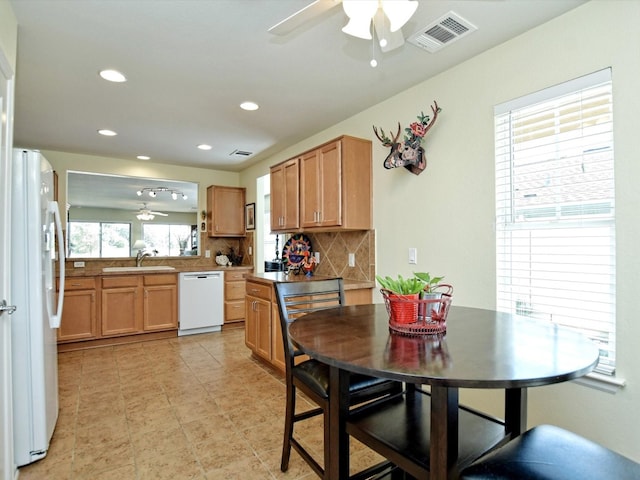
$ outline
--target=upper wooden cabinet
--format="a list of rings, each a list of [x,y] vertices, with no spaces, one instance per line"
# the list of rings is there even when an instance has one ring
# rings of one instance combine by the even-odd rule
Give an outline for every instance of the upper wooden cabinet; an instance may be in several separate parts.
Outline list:
[[[242,237],[246,236],[245,223],[245,188],[221,186],[212,185],[207,188],[207,201],[208,237]]]
[[[288,162],[272,167],[271,184],[272,212],[272,231],[290,232],[294,231],[367,230],[372,228],[372,166],[371,141],[348,136],[342,136],[304,153],[295,159],[298,163],[300,197],[297,201],[284,193],[282,174],[276,170]],[[290,202],[299,207],[299,228],[279,224],[274,211],[279,212],[286,211]],[[282,201],[286,206],[278,205]]]
[[[295,158],[270,168],[271,201],[271,231],[291,231],[296,230],[300,227],[299,220],[299,159]]]

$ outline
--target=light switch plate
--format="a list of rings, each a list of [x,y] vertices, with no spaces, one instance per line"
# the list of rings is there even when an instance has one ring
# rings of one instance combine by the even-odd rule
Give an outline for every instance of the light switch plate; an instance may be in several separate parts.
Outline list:
[[[408,255],[408,263],[411,264],[417,264],[417,249],[415,248],[409,248]]]
[[[351,267],[355,267],[355,254],[353,253],[349,253],[348,256],[348,266]]]

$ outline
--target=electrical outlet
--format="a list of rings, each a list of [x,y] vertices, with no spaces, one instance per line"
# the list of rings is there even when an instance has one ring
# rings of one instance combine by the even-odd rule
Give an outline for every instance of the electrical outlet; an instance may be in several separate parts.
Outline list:
[[[415,248],[409,248],[408,255],[408,263],[411,264],[417,264],[417,249]]]
[[[348,256],[348,266],[351,267],[355,267],[355,254],[353,253],[349,253]]]
[[[211,258],[211,251],[209,250],[205,250],[205,258]]]
[[[250,255],[251,257],[252,253],[252,248],[250,245],[248,248],[248,255]]]
[[[81,268],[85,267],[85,262],[83,261],[74,261],[73,265],[75,269],[76,268]]]

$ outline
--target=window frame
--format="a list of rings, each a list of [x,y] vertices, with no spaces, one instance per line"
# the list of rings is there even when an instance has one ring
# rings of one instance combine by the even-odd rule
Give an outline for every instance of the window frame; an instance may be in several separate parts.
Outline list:
[[[602,282],[608,290],[603,293],[607,319],[591,320],[596,330],[592,330],[587,314],[579,319],[585,322],[578,325],[555,313],[564,305],[553,305],[553,300],[547,301],[545,319],[577,329],[594,339],[606,334],[605,342],[600,344],[601,356],[595,372],[608,376],[615,375],[615,327],[616,319],[615,296],[615,203],[612,82],[611,68],[599,71],[496,106],[494,110],[496,152],[496,309],[530,317],[536,317],[533,300],[529,305],[518,304],[514,291],[537,292],[538,298],[550,299],[554,293],[540,293],[543,289],[536,281],[536,274],[542,271],[542,262],[536,267],[536,261],[544,257],[563,256],[561,248],[550,240],[547,252],[540,249],[543,241],[531,237],[536,235],[545,240],[544,236],[571,239],[577,245],[584,241],[584,251],[576,251],[589,259],[599,251],[604,263],[600,268],[609,274]],[[603,85],[609,88],[604,94],[608,101],[602,117],[609,117],[608,122],[596,121],[589,123],[590,129],[584,126],[591,119],[587,103],[582,104],[582,96]],[[569,285],[592,282],[596,285],[595,277],[579,276],[580,266],[554,266],[537,278],[558,276],[562,268],[575,269],[565,281]],[[564,106],[552,106],[560,100],[569,98],[580,91],[577,124],[570,124],[570,117],[562,118]],[[584,192],[580,192],[581,185],[575,179],[585,180],[585,159],[593,163],[587,171],[593,179],[599,176],[590,169],[598,167],[599,158],[604,172],[600,180],[584,183]],[[541,185],[540,179],[543,163],[555,160],[559,168],[545,171],[549,183]],[[518,121],[518,115],[533,111],[545,118],[541,122],[532,114],[528,125]],[[566,174],[575,159],[582,159],[582,174]],[[563,300],[578,311],[578,297],[586,292],[577,292],[574,299],[569,293]],[[527,275],[534,278],[530,285],[518,286],[517,281]],[[590,243],[589,235],[600,235],[604,244]],[[572,147],[574,141],[579,153],[565,155]],[[519,252],[530,261],[517,262]],[[584,144],[592,140],[596,148]],[[545,203],[546,196],[554,201]],[[599,119],[598,112],[590,114]],[[590,266],[595,272],[600,267]],[[534,185],[530,192],[525,188]],[[555,190],[556,196],[548,194]],[[588,310],[581,304],[584,313]],[[549,151],[541,154],[547,147]]]

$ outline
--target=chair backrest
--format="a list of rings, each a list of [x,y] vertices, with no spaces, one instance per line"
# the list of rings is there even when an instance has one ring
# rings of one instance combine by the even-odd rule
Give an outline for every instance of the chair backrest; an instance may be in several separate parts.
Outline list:
[[[293,364],[296,350],[289,338],[288,325],[297,319],[308,313],[344,305],[344,287],[342,278],[329,279],[280,283],[275,283],[275,288],[280,316],[280,323],[282,332],[286,365],[288,370]]]

